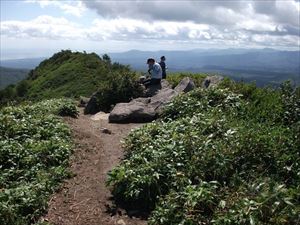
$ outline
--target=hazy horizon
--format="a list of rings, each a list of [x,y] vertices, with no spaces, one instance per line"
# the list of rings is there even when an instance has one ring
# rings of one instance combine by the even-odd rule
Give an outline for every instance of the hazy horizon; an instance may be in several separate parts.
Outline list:
[[[5,54],[1,57],[0,61],[11,60],[29,59],[42,58],[46,58],[50,57],[57,52],[61,51],[62,50],[69,50],[74,51],[91,53],[94,52],[99,55],[115,53],[124,53],[133,51],[150,52],[162,52],[183,51],[208,51],[229,50],[243,50],[248,51],[269,49],[277,51],[300,51],[300,50],[293,49],[284,49],[266,48],[268,47],[260,48],[235,48],[231,47],[233,48],[202,48],[180,49],[174,49],[170,50],[162,49],[157,50],[149,49],[151,50],[131,49],[123,51],[110,51],[110,52],[98,50],[89,50],[67,49],[62,49],[43,51],[27,50],[29,51],[10,50],[6,50]]]

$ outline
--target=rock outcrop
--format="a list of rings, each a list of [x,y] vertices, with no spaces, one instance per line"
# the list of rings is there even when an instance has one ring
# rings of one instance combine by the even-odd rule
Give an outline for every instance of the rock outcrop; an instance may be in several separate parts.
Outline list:
[[[205,88],[210,88],[216,86],[222,81],[223,81],[224,77],[216,75],[212,76],[207,76],[204,80],[202,84],[202,87]]]
[[[96,96],[97,92],[95,92],[91,97],[87,103],[85,108],[84,110],[84,114],[94,114],[98,112],[99,111],[98,109],[97,102],[97,98]]]
[[[177,92],[184,92],[184,93],[188,92],[192,90],[196,87],[192,79],[188,77],[185,77],[185,78],[181,80],[179,84],[176,86],[174,90]]]
[[[148,107],[153,108],[158,115],[162,112],[163,107],[167,105],[172,99],[173,98],[179,94],[181,92],[176,92],[176,91],[170,88],[165,88],[160,91],[150,99],[150,104],[149,102]]]
[[[109,116],[109,122],[119,123],[138,122],[149,122],[157,118],[155,117],[157,116],[155,111],[152,107],[148,107],[146,103],[133,100],[134,101],[132,101],[128,103],[118,103],[111,112]]]
[[[162,81],[161,85],[157,85],[150,87],[153,89],[147,93],[152,93],[151,97],[139,98],[135,99],[128,103],[118,103],[111,112],[109,116],[109,122],[114,123],[140,122],[149,122],[156,119],[162,111],[165,106],[176,96],[183,91],[185,93],[195,88],[194,82],[189,78],[184,78],[173,90],[166,80]]]
[[[195,85],[192,79],[188,77],[182,79],[178,85],[173,89],[169,83],[165,80],[162,80],[161,84],[157,85],[153,85],[144,91],[143,97],[138,98],[134,99],[128,103],[117,103],[110,113],[108,117],[109,122],[114,123],[146,122],[149,122],[154,120],[159,116],[166,105],[176,96],[181,93],[186,93],[194,89]],[[82,105],[86,104],[84,112],[86,114],[94,114],[98,112],[96,93],[94,95],[93,94],[87,103],[87,99],[82,99]],[[202,88],[208,88],[213,87],[219,84],[223,79],[223,77],[214,75],[206,77],[202,84]]]
[[[157,94],[160,90],[168,88],[171,88],[171,86],[166,80],[162,80],[160,84],[154,85],[149,86],[144,92],[144,97],[151,97]]]
[[[78,107],[86,107],[88,103],[90,100],[91,99],[86,97],[80,96],[79,103],[78,102]]]

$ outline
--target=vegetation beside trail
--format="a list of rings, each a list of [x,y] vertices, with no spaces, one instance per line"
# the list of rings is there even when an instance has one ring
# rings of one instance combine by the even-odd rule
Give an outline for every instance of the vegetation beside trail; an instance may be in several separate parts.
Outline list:
[[[23,225],[35,223],[40,215],[45,212],[48,203],[49,197],[58,187],[61,181],[69,176],[68,166],[68,162],[71,151],[72,142],[70,138],[70,129],[64,124],[59,116],[66,116],[77,117],[78,112],[73,100],[67,99],[54,99],[36,103],[36,104],[2,108],[0,112],[0,224],[11,225]]]
[[[129,208],[138,205],[151,212],[148,224],[163,225],[194,225],[198,224],[237,225],[255,224],[264,225],[300,224],[300,218],[300,109],[300,89],[293,90],[288,83],[284,84],[280,90],[265,88],[258,88],[253,84],[234,83],[226,79],[218,88],[206,89],[197,89],[185,95],[181,95],[172,101],[165,110],[162,118],[158,121],[146,125],[132,132],[126,139],[124,143],[126,154],[122,163],[109,173],[108,182],[117,201],[126,203]]]

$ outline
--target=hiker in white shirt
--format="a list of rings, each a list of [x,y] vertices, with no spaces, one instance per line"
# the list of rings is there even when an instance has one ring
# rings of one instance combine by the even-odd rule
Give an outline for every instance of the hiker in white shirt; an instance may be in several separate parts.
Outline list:
[[[160,65],[156,62],[155,63],[155,59],[151,58],[150,57],[147,61],[148,67],[148,73],[150,74],[151,78],[143,82],[146,88],[151,85],[160,84],[162,77],[162,69]]]

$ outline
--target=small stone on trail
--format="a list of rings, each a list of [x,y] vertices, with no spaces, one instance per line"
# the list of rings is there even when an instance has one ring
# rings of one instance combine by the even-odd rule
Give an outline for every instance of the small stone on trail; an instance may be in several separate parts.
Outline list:
[[[95,121],[102,120],[108,120],[109,113],[101,112],[101,111],[95,114],[90,117],[92,121],[93,120]]]
[[[117,225],[125,225],[127,224],[123,221],[125,220],[120,219],[117,221]]]
[[[112,134],[111,130],[110,130],[106,128],[101,128],[101,132],[107,134]]]

